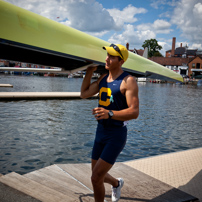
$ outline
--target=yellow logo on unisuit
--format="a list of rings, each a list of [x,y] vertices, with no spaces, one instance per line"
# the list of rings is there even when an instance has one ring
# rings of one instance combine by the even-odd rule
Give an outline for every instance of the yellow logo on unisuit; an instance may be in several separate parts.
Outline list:
[[[110,104],[112,93],[111,89],[109,88],[103,87],[100,89],[99,96],[99,105],[105,106],[109,106]],[[107,93],[107,99],[105,100],[101,100],[102,94],[103,93]]]

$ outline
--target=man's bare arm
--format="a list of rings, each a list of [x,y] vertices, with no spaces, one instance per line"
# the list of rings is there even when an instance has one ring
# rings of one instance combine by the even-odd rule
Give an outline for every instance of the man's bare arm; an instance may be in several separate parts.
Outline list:
[[[83,80],[81,88],[81,92],[80,97],[84,99],[87,98],[91,97],[97,93],[99,92],[99,81],[104,77],[102,76],[96,81],[92,83],[91,84],[91,80],[93,73],[97,68],[97,66],[93,66],[93,65],[89,67],[88,68],[86,72],[86,74]]]

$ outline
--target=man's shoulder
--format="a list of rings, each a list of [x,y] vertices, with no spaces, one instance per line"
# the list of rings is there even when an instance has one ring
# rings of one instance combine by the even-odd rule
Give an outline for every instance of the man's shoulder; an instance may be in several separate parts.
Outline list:
[[[127,81],[136,81],[136,78],[130,74],[126,72],[124,73],[126,73],[124,77],[124,80]]]
[[[103,74],[99,77],[97,81],[99,85],[99,83],[103,80],[102,79],[108,75],[109,74],[104,73],[106,74]]]
[[[124,81],[126,88],[131,87],[132,87],[132,86],[136,88],[137,86],[137,84],[136,77],[133,76],[129,74],[128,75],[124,77]]]

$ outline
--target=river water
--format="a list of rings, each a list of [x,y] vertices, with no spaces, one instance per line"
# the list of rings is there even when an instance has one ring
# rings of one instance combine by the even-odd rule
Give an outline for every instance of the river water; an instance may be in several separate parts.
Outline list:
[[[92,115],[91,110],[97,106],[97,100],[41,100],[39,101],[22,101],[0,102],[0,173],[5,174],[13,171],[22,174],[54,164],[65,163],[82,163],[90,162],[91,152],[93,144],[96,126],[96,121]],[[138,83],[139,88],[140,114],[137,120],[130,121],[128,127],[128,138],[127,143],[123,151],[116,161],[127,161],[162,154],[195,148],[202,147],[202,87],[187,85],[168,84]],[[73,92],[79,91],[83,79],[77,78],[25,76],[2,75],[0,77],[0,83],[5,83],[12,84],[14,88],[0,88],[1,92],[5,91],[26,92],[64,92],[62,91]]]

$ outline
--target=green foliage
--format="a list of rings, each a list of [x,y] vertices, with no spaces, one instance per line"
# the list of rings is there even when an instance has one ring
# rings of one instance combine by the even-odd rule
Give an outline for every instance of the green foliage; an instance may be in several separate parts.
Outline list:
[[[163,55],[158,51],[156,52],[155,52],[153,56],[156,57],[163,57]]]
[[[162,49],[162,46],[159,45],[157,40],[155,39],[151,39],[149,40],[145,40],[142,46],[144,48],[146,48],[147,46],[148,50],[148,55],[149,57],[156,56],[156,55],[159,56],[161,55],[162,56],[159,51],[160,50]]]

